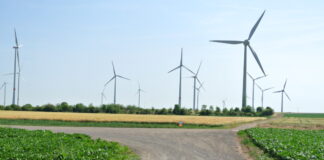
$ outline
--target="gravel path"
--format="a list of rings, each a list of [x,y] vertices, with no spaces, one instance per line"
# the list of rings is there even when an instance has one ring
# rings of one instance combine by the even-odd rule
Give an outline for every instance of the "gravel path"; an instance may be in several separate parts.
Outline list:
[[[141,156],[142,160],[243,160],[242,156],[239,154],[239,150],[235,136],[235,132],[228,130],[215,129],[211,130],[207,129],[174,129],[140,128],[113,128],[91,127],[77,127],[31,126],[13,126],[11,127],[28,129],[32,130],[41,129],[51,130],[55,132],[76,133],[82,133],[87,134],[95,138],[101,138],[106,140],[119,142],[130,147]]]
[[[93,127],[67,127],[45,126],[10,126],[12,127],[32,130],[41,129],[51,130],[55,132],[76,133],[82,133],[87,134],[94,138],[99,138],[111,141],[119,142],[132,148],[135,152],[141,156],[142,160],[241,160],[246,159],[240,148],[239,142],[237,140],[236,132],[239,130],[253,127],[260,123],[265,123],[261,121],[262,122],[254,122],[231,129],[184,129],[140,128],[115,128]]]

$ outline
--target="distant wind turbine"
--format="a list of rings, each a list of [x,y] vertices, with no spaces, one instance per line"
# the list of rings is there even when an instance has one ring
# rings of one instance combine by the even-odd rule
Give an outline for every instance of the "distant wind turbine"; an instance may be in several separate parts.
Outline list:
[[[4,108],[6,105],[6,92],[7,82],[4,82],[0,89],[0,90],[3,89],[4,89],[4,98],[3,102],[4,104]]]
[[[283,102],[284,104],[283,100],[284,96],[283,97],[284,93],[290,102],[291,100],[286,91],[285,90],[287,82],[287,79],[284,84],[283,89],[278,91],[272,92],[275,93],[281,93],[281,113],[283,113]]]
[[[223,101],[222,99],[223,110],[226,106],[226,99],[225,99]]]
[[[19,55],[19,48],[21,47],[18,42],[17,34],[16,33],[16,29],[14,29],[15,39],[15,46],[13,46],[14,50],[15,50],[14,63],[14,71],[13,75],[14,73],[13,91],[13,95],[12,104],[15,105],[16,105],[16,81],[17,69],[16,71],[17,64],[18,62],[18,73],[19,71],[18,80],[18,88],[19,90],[20,81],[20,72]],[[19,91],[18,92],[17,105],[19,104]]]
[[[252,88],[252,108],[255,109],[254,106],[254,97],[255,85],[255,81],[265,77],[268,75],[261,76],[256,78],[254,78],[248,73],[247,73],[251,79],[253,83]]]
[[[140,84],[138,81],[138,88],[137,92],[138,96],[138,107],[141,107],[140,103],[141,105],[141,92],[143,92],[145,91],[141,89]]]
[[[113,80],[114,80],[114,104],[116,104],[116,92],[117,78],[123,78],[121,79],[131,80],[127,78],[117,74],[116,73],[113,61],[112,64],[114,76],[107,82],[106,83],[104,86],[107,86],[109,83],[110,82]]]
[[[196,74],[195,72],[193,76],[190,77],[194,79],[193,95],[193,110],[195,110],[198,108],[195,108],[196,104],[196,89],[197,87],[196,86],[197,80],[200,85],[201,83],[199,79],[198,80],[198,75],[202,62],[200,62],[200,64],[198,68]]]
[[[264,75],[266,75],[259,59],[256,53],[253,49],[250,44],[250,40],[252,37],[260,22],[265,13],[265,11],[264,11],[256,23],[251,30],[249,35],[248,39],[244,40],[245,41],[229,40],[210,40],[210,42],[216,42],[220,43],[233,44],[233,45],[238,44],[243,44],[244,46],[244,58],[243,75],[243,85],[242,102],[242,107],[245,107],[246,105],[246,83],[247,65],[247,47],[250,49],[254,57],[258,64]]]
[[[183,50],[181,47],[181,52],[180,65],[169,71],[168,73],[173,72],[173,71],[178,69],[180,70],[179,85],[179,97],[178,104],[181,109],[181,98],[182,82],[182,68],[184,68],[193,74],[195,74],[195,73],[185,66],[183,64]]]
[[[203,82],[199,84],[201,85],[197,88],[196,87],[197,91],[197,104],[196,109],[199,110],[199,98],[201,89],[204,89],[205,90],[203,86]]]
[[[101,105],[103,105],[104,98],[106,100],[107,99],[104,92],[105,92],[106,87],[105,85],[101,93]]]
[[[264,107],[264,92],[269,90],[275,87],[266,88],[266,89],[261,88],[258,84],[256,84],[257,86],[260,90],[262,94],[261,95],[261,106]]]

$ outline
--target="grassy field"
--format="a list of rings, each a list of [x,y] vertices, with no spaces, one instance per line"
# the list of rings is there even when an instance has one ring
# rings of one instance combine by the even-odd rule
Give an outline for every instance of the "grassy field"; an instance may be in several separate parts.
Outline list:
[[[15,119],[20,120],[24,119],[29,120],[52,120],[63,121],[86,122],[130,122],[134,123],[134,122],[157,123],[176,123],[180,121],[184,122],[184,124],[193,124],[214,125],[226,125],[242,123],[266,119],[263,117],[227,117],[205,116],[189,116],[167,115],[145,115],[123,114],[115,114],[93,113],[73,113],[51,112],[42,112],[20,111],[0,111],[0,119]]]
[[[20,159],[41,160],[47,159],[48,160],[80,160],[78,159],[87,160],[135,160],[140,158],[132,152],[128,147],[121,145],[115,142],[108,142],[100,139],[94,140],[88,136],[83,134],[76,134],[54,133],[50,131],[36,130],[38,131],[29,131],[21,129],[7,128],[0,128],[0,159],[7,159],[16,160]]]
[[[324,113],[286,113],[285,112],[284,117],[289,117],[304,118],[324,118]]]
[[[240,131],[239,134],[242,134],[244,131],[248,136],[253,142],[253,143],[259,147],[264,151],[273,157],[277,159],[284,159],[313,160],[323,160],[324,158],[323,145],[324,147],[324,130],[317,131],[313,130],[301,130],[289,129],[267,128],[253,128],[242,131]]]

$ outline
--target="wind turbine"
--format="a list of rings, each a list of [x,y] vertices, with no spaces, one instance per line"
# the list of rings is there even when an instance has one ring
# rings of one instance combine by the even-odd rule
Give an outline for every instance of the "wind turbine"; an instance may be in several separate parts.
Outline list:
[[[195,108],[196,104],[196,89],[197,87],[196,86],[197,80],[200,85],[201,83],[199,79],[198,80],[198,75],[202,62],[200,62],[200,64],[198,68],[196,73],[192,76],[190,77],[194,79],[193,95],[193,110],[197,109]]]
[[[197,104],[196,109],[199,110],[199,99],[201,88],[205,90],[203,86],[203,82],[199,84],[201,85],[197,88],[196,87],[197,91]]]
[[[113,61],[112,64],[114,76],[107,82],[106,83],[104,86],[107,86],[109,83],[110,82],[113,80],[114,80],[114,104],[116,104],[116,92],[117,78],[123,78],[121,79],[131,80],[129,79],[117,74],[116,73]]]
[[[138,107],[140,107],[141,101],[141,92],[143,92],[145,91],[141,89],[140,84],[138,81],[138,88],[137,92],[138,96]]]
[[[16,29],[14,29],[15,39],[15,44],[17,45],[13,46],[13,47],[15,51],[14,62],[14,71],[13,75],[14,73],[13,91],[13,95],[12,104],[15,105],[16,103],[16,80],[17,70],[16,72],[17,63],[18,61],[18,69],[19,73],[18,80],[18,88],[19,90],[20,78],[20,72],[19,55],[19,48],[21,47],[18,42],[17,34],[16,33]],[[19,102],[19,92],[18,90],[18,94],[17,105]]]
[[[266,88],[266,89],[261,88],[258,84],[256,84],[257,86],[260,90],[262,94],[261,95],[261,101],[262,107],[264,107],[263,103],[264,105],[263,101],[264,103],[264,92],[269,90],[275,87]]]
[[[242,102],[242,107],[245,107],[246,105],[246,82],[247,64],[247,49],[248,47],[251,51],[254,57],[258,64],[264,75],[266,75],[259,59],[256,53],[253,49],[250,44],[250,41],[261,20],[265,13],[265,11],[264,11],[256,23],[251,30],[249,35],[248,39],[244,40],[245,41],[229,40],[210,40],[210,42],[216,42],[220,43],[233,44],[233,45],[238,44],[243,44],[244,46],[244,58],[243,75],[243,85]]]
[[[0,89],[0,90],[3,89],[4,89],[4,98],[3,103],[4,101],[4,108],[6,105],[6,92],[7,82],[4,82]]]
[[[183,48],[181,48],[181,52],[180,65],[169,71],[168,73],[172,72],[178,69],[179,69],[180,73],[179,82],[179,97],[178,104],[181,109],[181,98],[182,82],[182,68],[184,68],[193,74],[195,74],[195,73],[185,66],[183,64]]]
[[[260,79],[266,77],[266,75],[255,78],[254,78],[248,73],[247,73],[252,80],[253,84],[252,91],[252,105],[253,111],[255,109],[254,106],[254,95],[255,85],[255,81]]]
[[[225,99],[223,101],[222,99],[223,110],[226,106],[226,99]]]
[[[287,81],[287,79],[284,84],[283,89],[278,91],[272,92],[275,93],[281,93],[281,114],[283,111],[283,99],[284,95],[283,97],[284,93],[290,102],[291,100],[288,95],[286,91],[285,90],[286,85]]]
[[[101,105],[103,105],[104,98],[105,99],[107,99],[104,93],[106,88],[106,87],[105,85],[101,93]]]

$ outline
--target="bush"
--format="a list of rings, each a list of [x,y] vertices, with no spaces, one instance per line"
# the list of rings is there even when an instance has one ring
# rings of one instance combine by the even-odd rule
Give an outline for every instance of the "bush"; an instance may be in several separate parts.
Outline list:
[[[261,116],[269,116],[273,115],[274,112],[272,108],[268,107],[266,107],[266,109],[261,112]]]

